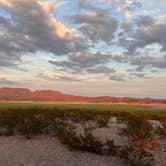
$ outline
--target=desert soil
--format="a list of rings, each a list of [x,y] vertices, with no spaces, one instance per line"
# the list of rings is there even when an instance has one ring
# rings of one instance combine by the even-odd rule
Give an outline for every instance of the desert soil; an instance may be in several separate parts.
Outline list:
[[[66,147],[58,141],[58,139],[52,137],[46,136],[37,136],[30,140],[25,139],[24,137],[18,136],[13,136],[7,137],[1,136],[0,139],[0,166],[122,166],[126,165],[123,160],[118,159],[114,157],[105,156],[101,156],[90,153],[84,152],[75,151],[71,151]]]
[[[4,136],[0,136],[0,166],[129,166],[124,160],[114,157],[108,156],[101,156],[86,152],[75,151],[71,151],[64,145],[55,137],[40,135],[41,136],[36,136],[29,140],[25,139],[25,137],[21,136],[12,136],[8,137]],[[125,137],[121,137],[118,135],[119,129],[125,127],[123,123],[117,123],[117,118],[111,118],[108,124],[108,127],[98,128],[94,130],[93,134],[97,137],[102,141],[105,141],[105,139],[110,138],[114,140],[116,145],[122,145],[127,143],[129,141]],[[156,153],[155,158],[156,161],[155,166],[165,166],[166,160],[166,139],[162,139],[160,151]],[[160,125],[159,121],[151,121],[152,125]],[[79,126],[79,131],[82,131],[81,126]]]
[[[74,151],[70,151],[65,145],[61,144],[57,138],[48,136],[40,135],[42,136],[37,136],[29,140],[26,139],[22,136],[9,136],[11,137],[0,136],[0,166],[130,166],[123,160],[115,157],[105,156],[96,155],[91,153],[86,152]],[[160,151],[156,153],[155,160],[156,160],[155,165],[156,166],[165,166],[166,160],[166,140],[162,140]]]

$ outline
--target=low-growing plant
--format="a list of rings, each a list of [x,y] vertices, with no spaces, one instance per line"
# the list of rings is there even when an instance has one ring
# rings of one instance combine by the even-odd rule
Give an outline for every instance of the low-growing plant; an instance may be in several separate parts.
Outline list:
[[[126,156],[123,157],[127,158],[133,165],[137,166],[140,166],[153,165],[154,158],[154,154],[159,148],[160,144],[160,140],[157,138],[153,138],[153,128],[147,119],[138,115],[134,115],[127,119],[126,120],[127,127],[122,129],[121,133],[120,134],[124,136],[128,137],[129,141],[129,145],[125,147],[124,147],[122,151],[125,151]]]
[[[110,139],[112,140],[108,140],[108,138],[105,144],[106,150],[105,154],[113,156],[116,156],[117,155],[119,150],[119,146],[116,146],[114,142],[114,140]]]
[[[164,127],[162,127],[158,126],[156,130],[156,133],[161,136],[165,136],[166,135],[166,131]]]
[[[80,146],[80,141],[77,136],[75,130],[75,128],[71,123],[62,121],[60,120],[59,119],[56,123],[55,130],[56,135],[60,138],[60,141],[69,146],[70,149],[78,149],[79,144]]]
[[[154,153],[159,149],[160,141],[156,136],[156,134],[164,136],[165,132],[164,128],[166,128],[166,117],[164,114],[160,114],[143,107],[131,106],[115,106],[87,105],[57,105],[55,106],[38,104],[22,106],[18,104],[17,106],[7,107],[0,107],[0,134],[4,135],[12,135],[18,133],[24,135],[28,138],[30,138],[34,135],[46,133],[48,134],[55,135],[65,144],[72,150],[77,150],[86,151],[102,155],[113,155],[128,159],[132,165],[153,165]],[[118,121],[125,123],[126,127],[121,130],[121,135],[125,136],[129,139],[128,145],[120,147],[115,145],[113,140],[108,140],[104,143],[98,138],[93,135],[93,130],[98,127],[103,127],[107,126],[110,117],[117,117]],[[150,119],[156,120],[160,120],[164,127],[159,129],[154,134],[153,128],[149,122]],[[84,132],[80,134],[77,132],[75,124],[78,124],[83,126]],[[149,115],[149,110],[151,113]]]
[[[153,166],[154,164],[154,157],[153,153],[147,152],[146,150],[142,149],[135,149],[135,147],[130,144],[131,145],[126,145],[119,148],[118,155],[120,158],[124,158],[125,159],[133,166]]]
[[[20,121],[16,126],[16,130],[19,134],[24,135],[29,139],[32,138],[33,135],[41,134],[44,127],[45,127],[44,123],[42,123],[41,119],[39,119],[36,117],[28,117],[30,118],[25,118]]]
[[[82,151],[86,151],[91,152],[97,154],[103,154],[103,149],[102,151],[103,146],[102,142],[97,138],[94,136],[93,135],[93,134],[89,132],[87,134],[85,131],[84,135],[80,135],[79,137],[80,143],[80,147],[78,148]]]
[[[166,120],[164,119],[165,120],[160,121],[162,125],[162,127],[160,126],[157,127],[156,132],[162,139],[165,138],[166,138]]]
[[[56,129],[56,133],[57,135],[63,143],[67,144],[70,149],[73,150],[77,150],[86,151],[98,154],[102,154],[102,146],[103,146],[100,140],[93,136],[93,135],[90,128],[85,129],[85,131],[83,135],[78,135],[75,130],[75,127],[71,124],[67,122],[58,121],[57,124]]]
[[[99,116],[95,116],[97,117],[95,118],[98,125],[98,127],[106,127],[108,125],[110,117],[108,114],[108,116],[104,116],[98,115]]]
[[[137,114],[134,114],[130,116],[124,120],[124,123],[126,123],[127,127],[122,129],[121,132],[121,134],[127,136],[131,141],[134,140],[140,140],[147,139],[151,137],[153,132],[153,128],[152,126],[147,119],[142,116],[141,116]]]

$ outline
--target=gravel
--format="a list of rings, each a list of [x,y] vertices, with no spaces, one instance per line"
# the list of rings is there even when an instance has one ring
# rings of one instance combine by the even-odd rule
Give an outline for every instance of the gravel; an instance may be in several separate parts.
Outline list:
[[[123,136],[123,137],[119,135],[119,133],[122,128],[126,128],[126,125],[122,123],[118,122],[117,118],[115,117],[112,118],[110,118],[108,125],[108,127],[105,127],[97,128],[93,131],[93,135],[98,138],[103,142],[106,142],[106,140],[110,140],[113,139],[115,144],[116,145],[120,146],[125,145],[129,142],[128,138]]]
[[[56,138],[47,136],[37,136],[30,140],[25,139],[24,137],[18,136],[13,136],[7,137],[1,136],[0,139],[0,166],[126,166],[125,162],[122,160],[115,157],[105,156],[101,156],[90,153],[85,152],[73,151],[69,151],[67,147],[66,147],[62,144]]]
[[[40,135],[32,138],[33,139],[28,140],[21,136],[12,136],[8,137],[4,136],[0,136],[0,166],[129,166],[123,159],[116,158],[118,157],[104,156],[96,155],[91,153],[85,152],[75,151],[71,151],[64,145],[59,142],[58,138],[53,137],[44,135]],[[128,142],[127,138],[118,136],[119,129],[126,127],[123,123],[119,123],[116,118],[114,118],[109,120],[108,127],[97,128],[92,133],[97,137],[103,142],[108,138],[114,140],[116,145],[122,145]],[[166,160],[166,139],[161,139],[161,146],[160,151],[156,153],[155,158],[155,166],[165,166]],[[157,121],[150,121],[155,126],[160,126],[161,124]],[[83,129],[80,124],[78,127],[79,134],[83,133]]]
[[[155,157],[156,163],[155,161],[156,166],[166,166],[166,139],[162,139],[164,140],[161,140],[161,145],[160,150],[156,153]]]

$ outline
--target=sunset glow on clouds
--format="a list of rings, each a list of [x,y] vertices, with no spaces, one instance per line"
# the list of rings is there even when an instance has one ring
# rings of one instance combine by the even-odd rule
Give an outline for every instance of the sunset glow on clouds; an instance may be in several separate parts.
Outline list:
[[[166,98],[166,14],[165,10],[166,4],[161,0],[158,1],[154,0],[149,1],[137,0],[63,0],[0,0],[0,86],[19,87],[25,87],[33,89],[51,89],[69,93],[90,96],[102,95],[142,97]]]

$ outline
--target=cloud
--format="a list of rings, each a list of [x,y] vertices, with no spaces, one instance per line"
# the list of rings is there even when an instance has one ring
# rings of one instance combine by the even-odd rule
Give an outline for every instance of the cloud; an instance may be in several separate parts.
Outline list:
[[[38,27],[38,31],[39,33],[43,31],[44,29],[44,32],[47,31],[47,34],[51,34],[55,36],[57,38],[66,39],[70,38],[70,36],[73,32],[73,30],[67,28],[62,24],[55,19],[53,13],[54,7],[54,3],[50,1],[45,1],[25,0],[21,0],[23,1],[17,0],[8,0],[8,2],[3,1],[5,0],[0,0],[0,4],[2,8],[3,8],[11,14],[15,22],[17,18],[21,25],[21,23],[27,25],[27,28],[31,27],[35,28],[35,29],[31,29],[31,33],[33,31],[37,32],[36,31],[37,26]],[[24,30],[26,31],[30,31],[29,29]],[[34,24],[35,22],[33,21],[36,21],[36,24]]]
[[[97,8],[93,5],[92,4],[90,0],[78,0],[78,8],[80,8],[86,10],[96,10]]]
[[[55,81],[70,82],[77,82],[81,81],[81,80],[75,77],[71,76],[61,76],[59,75],[49,76],[43,73],[39,73],[35,76],[38,78],[39,78],[50,81],[55,82]]]
[[[131,18],[131,16],[130,11],[126,10],[124,12],[124,17],[127,22],[129,22]]]
[[[155,19],[149,16],[145,15],[141,16],[140,17],[136,19],[136,23],[140,28],[140,26],[144,26],[145,27],[150,26],[154,24],[155,24]]]
[[[66,76],[59,76],[56,80],[68,82],[80,82],[81,80],[77,78]]]
[[[9,80],[5,78],[0,78],[0,85],[2,86],[6,86],[7,85],[8,86],[17,85],[17,83],[13,81]]]
[[[136,0],[99,0],[97,1],[105,3],[109,4],[108,3],[112,5],[111,8],[112,8],[118,12],[122,14],[126,22],[130,22],[131,20],[131,11],[134,11],[136,9],[141,8],[142,4]],[[114,6],[116,7],[113,7]]]
[[[166,24],[160,23],[152,18],[148,16],[141,16],[140,18],[136,20],[137,27],[135,32],[130,34],[128,37],[129,38],[120,38],[119,41],[119,45],[127,49],[128,50],[128,54],[132,54],[130,55],[136,54],[137,49],[146,47],[147,46],[152,44],[156,44],[156,43],[162,46],[162,51],[165,51],[166,49],[166,39],[164,35],[162,35],[166,33]]]
[[[131,78],[135,77],[134,78],[136,77],[137,78],[144,78],[145,77],[145,73],[133,72],[129,74],[129,77]]]
[[[74,54],[72,54],[69,56],[69,60],[71,60],[73,62],[78,64],[83,67],[85,66],[86,67],[90,67],[95,65],[104,63],[108,62],[110,57],[108,56],[110,55],[104,54],[100,53],[102,52],[97,52],[93,54],[94,53],[82,52],[78,52]]]
[[[151,44],[156,43],[160,44],[163,48],[163,50],[166,50],[166,39],[164,35],[162,35],[166,33],[166,24],[155,22],[154,23],[152,19],[151,21],[151,24],[148,25],[142,24],[142,27],[138,28],[136,32],[133,37],[135,38],[135,40],[132,47],[135,48],[139,48],[137,47],[141,48],[147,45]],[[144,19],[148,19],[144,17],[142,17],[142,23]],[[150,24],[150,21],[149,22]]]
[[[70,55],[69,54],[68,61],[48,61],[52,64],[56,66],[59,66],[65,68],[70,71],[70,70],[75,73],[81,73],[90,70],[94,70],[91,68],[95,67],[94,68],[99,65],[104,65],[110,61],[111,60],[109,55],[100,53],[100,52],[93,53],[85,52],[76,52],[78,53],[74,53]],[[101,71],[100,69],[100,72],[104,72],[104,71],[108,70],[106,66],[104,70],[103,66]]]
[[[125,81],[124,77],[120,75],[112,75],[108,78],[111,80],[118,81]]]
[[[97,74],[103,73],[106,74],[115,73],[116,71],[112,68],[106,67],[108,66],[101,65],[99,66],[91,67],[87,69],[87,72]]]
[[[76,33],[74,29],[69,29],[64,25],[56,20],[54,13],[54,9],[57,5],[50,1],[23,0],[7,0],[9,1],[0,0],[0,7],[11,15],[11,19],[7,20],[0,16],[0,25],[1,29],[0,38],[0,57],[3,57],[5,65],[11,65],[20,58],[22,54],[30,53],[35,54],[36,52],[41,50],[46,52],[50,52],[57,55],[66,54],[73,51],[77,50],[87,49],[87,45],[83,41]]]
[[[27,68],[27,74],[29,79],[31,77],[29,72],[36,73],[40,72],[46,65],[48,68],[48,75],[37,75],[47,82],[62,81],[66,82],[71,81],[75,82],[80,81],[79,76],[88,77],[95,76],[118,81],[124,81],[131,78],[142,78],[149,74],[150,70],[158,70],[163,72],[166,68],[166,59],[165,55],[166,45],[166,39],[164,34],[166,34],[166,24],[160,20],[161,22],[149,16],[138,16],[137,12],[141,5],[137,0],[98,0],[94,1],[88,0],[83,0],[73,1],[70,5],[67,0],[66,6],[62,7],[63,2],[50,0],[0,0],[0,7],[5,13],[0,13],[0,67],[6,67],[11,66],[15,71],[15,75],[19,73],[18,69]],[[155,51],[150,51],[145,47],[157,43],[161,47]],[[24,56],[35,56],[31,63],[27,64],[24,60]],[[59,75],[52,75],[54,68],[59,72]],[[142,8],[140,12],[145,9],[142,2]],[[159,9],[156,9],[156,13],[159,13]],[[7,71],[7,73],[12,73],[12,71]],[[127,75],[122,75],[123,71]],[[149,10],[145,11],[148,15]],[[134,71],[128,71],[129,68]],[[56,9],[60,6],[60,9]],[[72,10],[74,8],[77,10]],[[33,70],[31,65],[33,65]]]
[[[72,23],[80,25],[80,26],[79,30],[83,33],[86,38],[93,42],[98,42],[103,41],[107,43],[111,43],[110,42],[114,37],[114,33],[116,32],[118,25],[118,21],[114,18],[110,17],[108,11],[104,11],[99,9],[97,9],[93,12],[88,12],[84,14],[72,16]]]
[[[140,69],[144,69],[144,68],[149,66],[149,67],[153,68],[151,67],[155,68],[166,69],[166,56],[162,56],[164,57],[137,57],[132,59],[131,64],[131,65],[135,65]]]
[[[135,10],[133,9],[140,8],[142,6],[140,2],[136,0],[125,0],[124,3],[125,7],[130,10]]]
[[[123,37],[123,35],[132,33],[133,31],[133,24],[132,23],[128,21],[129,22],[125,22],[120,25],[120,32],[118,32],[118,36],[119,38]]]

